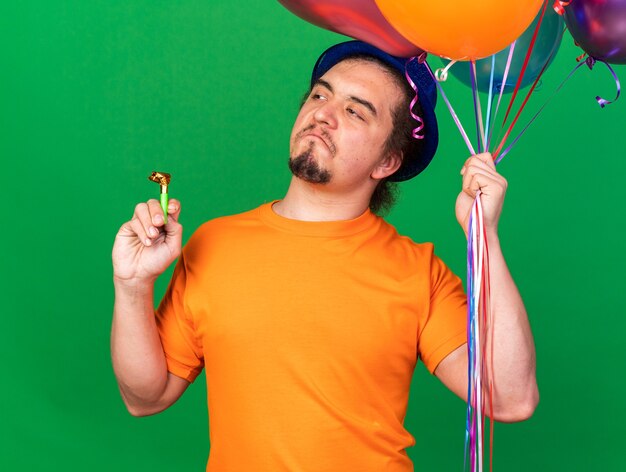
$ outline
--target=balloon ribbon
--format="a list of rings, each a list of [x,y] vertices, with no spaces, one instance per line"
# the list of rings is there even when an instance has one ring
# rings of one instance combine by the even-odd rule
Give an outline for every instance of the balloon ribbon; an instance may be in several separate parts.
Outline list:
[[[478,191],[471,209],[468,232],[468,249],[467,298],[468,314],[467,318],[468,380],[464,469],[473,472],[483,472],[485,413],[489,410],[489,467],[493,470],[493,387],[491,379],[492,365],[492,339],[490,327],[492,323],[489,307],[489,252],[484,224],[480,190]]]
[[[538,20],[523,63],[519,76],[513,91],[511,100],[510,101],[503,122],[503,126],[507,120],[513,104],[516,98],[517,94],[522,82],[523,78],[525,72],[533,50],[543,19],[547,6],[547,0],[544,0],[542,9],[541,14]],[[521,110],[524,105],[520,108],[520,112]]]

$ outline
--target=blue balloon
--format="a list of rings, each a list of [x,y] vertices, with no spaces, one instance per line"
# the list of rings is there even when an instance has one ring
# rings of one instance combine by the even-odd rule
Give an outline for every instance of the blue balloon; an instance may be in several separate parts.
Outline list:
[[[534,82],[546,62],[550,58],[549,66],[556,54],[560,45],[564,29],[564,19],[549,7],[545,13],[530,57],[520,87],[524,88]],[[533,22],[516,41],[512,58],[503,93],[512,92],[518,79],[538,21],[541,13],[539,13]],[[482,92],[488,92],[489,88],[493,55],[476,61],[476,78],[478,90]],[[510,47],[495,54],[495,62],[493,83],[494,93],[499,93],[503,83],[504,73],[509,54]],[[471,62],[465,64],[455,63],[449,70],[454,76],[467,85],[471,86],[471,79],[470,72]]]

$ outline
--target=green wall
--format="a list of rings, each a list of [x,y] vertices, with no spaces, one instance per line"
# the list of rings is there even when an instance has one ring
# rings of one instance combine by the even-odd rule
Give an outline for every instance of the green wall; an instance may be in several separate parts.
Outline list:
[[[146,180],[150,170],[164,170],[174,174],[169,194],[182,200],[185,237],[207,219],[248,209],[283,195],[290,177],[286,166],[288,135],[313,62],[323,49],[343,38],[296,19],[276,1],[67,1],[1,2],[0,17],[0,153],[3,187],[0,351],[3,366],[0,393],[0,469],[10,471],[160,471],[203,470],[209,449],[203,377],[174,406],[159,416],[137,419],[127,414],[118,394],[110,363],[109,336],[113,298],[110,253],[117,227],[131,216],[135,203],[156,196],[159,188]],[[559,94],[499,168],[510,183],[500,234],[511,268],[527,304],[536,339],[541,402],[534,417],[525,423],[495,427],[495,469],[502,471],[616,471],[625,465],[622,450],[626,412],[621,394],[626,387],[623,341],[626,337],[624,176],[626,172],[626,97],[602,110],[594,101],[595,95],[614,96],[614,83],[601,65],[592,71],[582,68]],[[422,176],[404,185],[401,200],[389,218],[401,231],[420,241],[434,241],[439,253],[458,274],[465,273],[465,241],[454,217],[453,205],[460,182],[459,170],[468,153],[440,100],[441,146],[436,160]],[[421,366],[417,369],[406,424],[418,442],[410,451],[420,471],[459,471],[462,467],[465,404],[449,393]],[[578,51],[566,33],[562,49],[528,108],[536,109],[574,66]],[[470,89],[451,82],[444,84],[468,128],[472,126]],[[159,298],[167,284],[165,276],[156,287]],[[625,67],[616,68],[626,81]]]

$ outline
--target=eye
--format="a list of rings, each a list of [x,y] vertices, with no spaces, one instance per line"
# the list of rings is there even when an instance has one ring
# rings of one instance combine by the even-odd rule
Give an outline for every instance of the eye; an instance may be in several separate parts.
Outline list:
[[[313,100],[321,100],[326,98],[321,94],[316,92],[312,92],[314,93],[311,93],[310,98]]]
[[[352,108],[347,108],[347,113],[361,120],[362,121],[364,121],[364,119],[357,111]]]

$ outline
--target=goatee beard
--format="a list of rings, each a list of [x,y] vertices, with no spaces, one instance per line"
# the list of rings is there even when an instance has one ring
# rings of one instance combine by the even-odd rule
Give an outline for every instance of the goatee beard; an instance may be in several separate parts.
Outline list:
[[[331,181],[331,175],[329,171],[320,167],[312,158],[312,152],[313,144],[308,149],[299,155],[289,159],[289,168],[293,175],[307,182],[317,184],[325,184]]]

